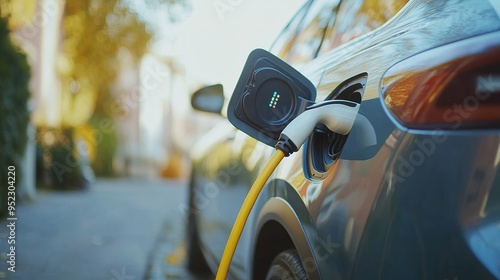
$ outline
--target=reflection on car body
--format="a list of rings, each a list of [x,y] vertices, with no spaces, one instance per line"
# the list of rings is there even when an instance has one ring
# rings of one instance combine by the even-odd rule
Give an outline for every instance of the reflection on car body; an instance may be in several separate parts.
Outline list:
[[[309,279],[500,279],[500,107],[498,86],[494,86],[500,74],[500,5],[494,0],[435,1],[413,0],[375,1],[348,0],[344,1],[307,1],[270,49],[298,69],[317,87],[317,101],[347,97],[330,94],[344,82],[366,71],[367,80],[358,118],[337,159],[325,162],[324,170],[307,170],[306,158],[314,156],[307,146],[331,139],[320,130],[316,131],[302,150],[283,161],[259,196],[244,231],[231,266],[230,277],[238,279],[265,279],[273,259],[283,251],[296,250]],[[225,131],[209,146],[201,144],[203,153],[194,153],[191,187],[190,222],[188,233],[189,257],[192,267],[201,266],[205,259],[210,269],[216,269],[237,212],[249,188],[273,149],[237,131],[227,122]],[[447,72],[443,77],[436,72],[423,80],[421,73],[428,74],[422,57],[435,64],[437,70],[442,69],[457,59],[461,73]],[[431,113],[452,110],[454,105],[475,106],[470,120],[463,113],[459,119],[445,120],[446,115]],[[490,93],[483,102],[464,104],[468,97],[486,91]],[[445,95],[446,85],[458,92],[443,103],[435,103],[440,94]],[[201,206],[195,203],[197,193],[206,193],[206,189],[213,190]],[[478,84],[472,90],[468,90],[462,75],[470,75]],[[478,49],[472,56],[461,55],[460,49]],[[397,107],[409,104],[406,116]],[[311,176],[311,172],[324,172],[325,176]],[[442,83],[432,83],[442,77]]]

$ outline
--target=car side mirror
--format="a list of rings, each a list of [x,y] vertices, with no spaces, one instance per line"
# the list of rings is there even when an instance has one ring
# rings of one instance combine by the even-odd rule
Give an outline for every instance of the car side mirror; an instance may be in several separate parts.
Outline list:
[[[201,88],[193,93],[191,99],[191,103],[192,107],[196,110],[205,112],[221,114],[222,109],[224,105],[224,99],[223,86],[220,84],[216,84]]]
[[[250,53],[229,103],[227,115],[230,122],[237,128],[252,137],[270,146],[275,145],[283,129],[308,106],[314,103],[316,96],[316,90],[313,84],[305,77],[281,59],[262,49],[256,49]]]

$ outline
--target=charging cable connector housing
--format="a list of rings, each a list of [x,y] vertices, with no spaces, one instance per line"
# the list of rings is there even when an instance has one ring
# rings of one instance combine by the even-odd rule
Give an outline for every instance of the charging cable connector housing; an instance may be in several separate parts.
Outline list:
[[[297,151],[303,144],[312,132],[315,127],[318,123],[324,124],[328,129],[334,132],[345,135],[351,130],[358,112],[360,104],[355,102],[343,100],[328,100],[310,106],[301,114],[294,119],[282,132],[275,148],[282,150],[286,157]]]

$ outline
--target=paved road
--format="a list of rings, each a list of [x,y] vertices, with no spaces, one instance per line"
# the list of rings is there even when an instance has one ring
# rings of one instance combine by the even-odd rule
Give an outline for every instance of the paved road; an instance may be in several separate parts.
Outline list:
[[[147,279],[151,280],[174,279],[200,279],[189,274],[184,268],[184,256],[183,237],[184,223],[180,205],[186,201],[186,191],[185,182],[169,181],[157,179],[120,179],[118,180],[98,180],[89,190],[72,192],[40,192],[34,202],[20,204],[17,208],[16,235],[16,273],[8,272],[6,260],[8,251],[6,242],[9,231],[7,227],[8,221],[0,220],[0,279],[59,279],[84,280],[91,279],[132,280]]]

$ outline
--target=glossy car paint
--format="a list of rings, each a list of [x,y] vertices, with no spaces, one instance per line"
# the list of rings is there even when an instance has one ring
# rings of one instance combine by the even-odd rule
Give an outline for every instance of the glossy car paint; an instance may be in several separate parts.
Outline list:
[[[384,25],[301,66],[299,70],[316,85],[318,93],[317,101],[323,100],[343,81],[362,72],[369,73],[360,113],[374,127],[376,143],[374,147],[358,146],[350,137],[331,174],[322,181],[310,181],[303,173],[303,150],[284,160],[261,194],[247,223],[231,266],[230,275],[237,279],[248,279],[257,270],[265,270],[265,264],[281,246],[291,241],[296,248],[311,279],[475,279],[500,278],[499,176],[500,136],[498,130],[450,130],[444,131],[407,129],[396,120],[386,108],[381,97],[380,82],[385,71],[399,61],[430,49],[483,34],[498,37],[500,28],[499,15],[488,1],[411,1],[395,16]],[[199,228],[204,255],[212,268],[216,268],[238,210],[255,177],[273,149],[232,129],[227,122],[209,137],[212,145],[200,144],[193,158]],[[265,232],[269,230],[286,232],[290,239],[282,242]]]

